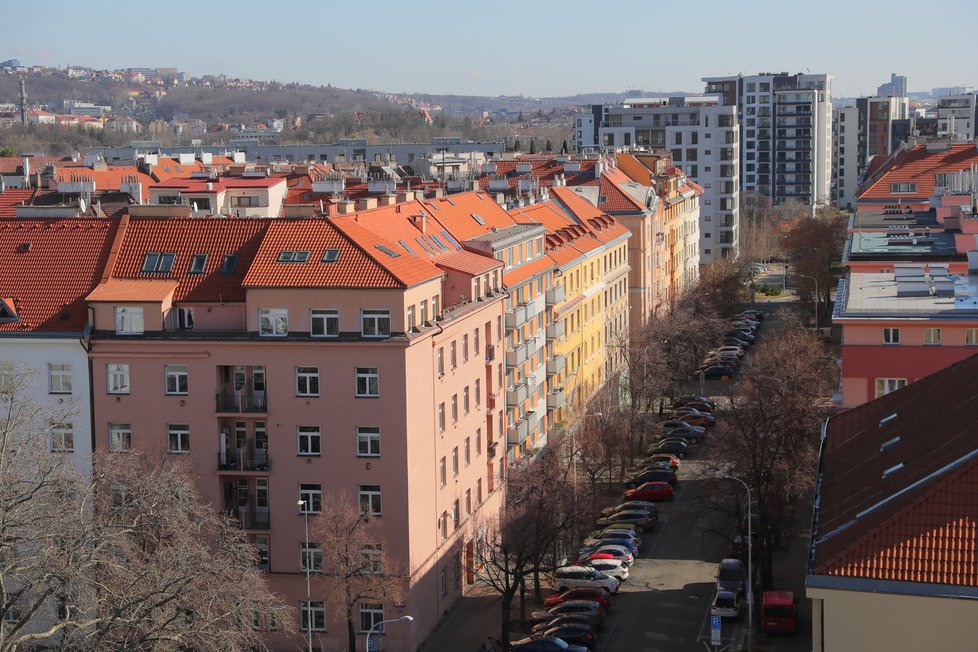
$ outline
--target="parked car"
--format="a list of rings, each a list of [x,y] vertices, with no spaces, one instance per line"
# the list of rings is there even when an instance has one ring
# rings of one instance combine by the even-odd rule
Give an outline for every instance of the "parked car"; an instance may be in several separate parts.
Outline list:
[[[637,533],[641,533],[654,527],[655,519],[648,512],[642,511],[623,511],[597,519],[597,525],[601,526],[616,525],[622,523],[629,523],[635,525]]]
[[[748,546],[750,542],[749,537],[741,535],[735,535],[732,540],[729,550],[729,556],[743,561],[748,558]]]
[[[595,644],[595,632],[589,628],[583,628],[571,625],[564,625],[550,628],[543,633],[543,636],[560,640],[571,646],[580,646],[590,650]]]
[[[588,623],[586,618],[571,614],[559,616],[547,621],[540,622],[532,626],[531,635],[541,635],[547,630],[553,627],[564,625],[575,625],[588,628],[594,631],[594,627]]]
[[[795,633],[797,626],[797,610],[793,593],[789,591],[765,591],[762,596],[761,605],[761,630],[766,633],[784,633],[791,634]]]
[[[650,449],[650,453],[655,454],[669,454],[684,460],[689,455],[690,449],[689,445],[685,443],[673,440],[674,441],[665,441],[658,443]]]
[[[759,323],[743,319],[741,320],[735,320],[730,323],[731,327],[740,330],[745,330],[752,334],[754,334]]]
[[[548,622],[558,617],[565,616],[573,616],[583,619],[598,630],[604,619],[604,611],[600,604],[591,601],[571,600],[542,611],[531,612],[530,619],[532,623]]]
[[[715,595],[711,605],[711,615],[729,618],[738,618],[740,614],[741,600],[740,595],[737,591],[718,590]]]
[[[549,608],[571,600],[584,600],[596,602],[601,605],[604,610],[609,610],[611,603],[610,593],[603,588],[587,587],[582,586],[573,588],[548,596],[544,601],[544,607]]]
[[[730,379],[734,373],[734,369],[728,365],[713,365],[702,370],[705,379],[712,380],[720,380],[725,381]]]
[[[652,482],[647,482],[635,488],[625,492],[625,498],[651,501],[670,500],[674,498],[674,490],[667,482],[661,481],[654,481]]]
[[[735,354],[736,356],[741,357],[745,354],[744,348],[740,346],[732,345],[723,345],[716,349],[718,352],[722,353],[726,352]]]
[[[749,316],[753,318],[758,321],[764,321],[765,317],[765,313],[759,310],[755,309],[744,309],[740,314],[740,316]]]
[[[512,643],[509,649],[513,652],[588,652],[588,648],[581,645],[572,645],[558,638],[550,637],[539,637],[531,636]]]
[[[718,404],[712,399],[702,395],[684,395],[673,399],[673,406],[678,407],[693,402],[703,403],[710,406],[713,410],[717,410]]]
[[[624,482],[624,489],[633,489],[647,482],[658,481],[663,481],[668,482],[671,486],[675,487],[677,483],[677,478],[675,473],[667,469],[657,469],[648,471],[632,477]]]
[[[691,425],[703,427],[709,427],[715,425],[715,417],[709,414],[696,412],[688,412],[675,415],[674,420],[682,421]]]
[[[716,575],[718,591],[727,591],[742,592],[744,589],[745,579],[745,575],[743,563],[738,559],[726,558],[720,561]]]
[[[617,593],[620,584],[617,579],[606,576],[592,568],[584,566],[565,566],[555,570],[552,583],[554,590],[562,592],[572,588],[582,587],[606,589],[611,593]]]
[[[678,471],[681,466],[681,461],[675,456],[667,454],[656,454],[646,457],[643,463],[647,463],[660,464],[669,468],[674,471]]]
[[[594,559],[589,561],[588,565],[608,576],[616,578],[619,582],[623,582],[628,578],[629,574],[628,566],[624,564],[621,560],[613,559],[602,559]]]
[[[659,423],[659,429],[664,433],[670,433],[676,431],[685,431],[694,434],[701,434],[705,433],[705,428],[701,426],[697,426],[678,419],[670,419]]]
[[[617,523],[610,525],[601,527],[591,532],[591,536],[599,534],[603,532],[612,530],[621,531],[629,531],[632,533],[637,535],[637,530],[634,524],[626,523]]]
[[[682,434],[672,434],[659,437],[655,440],[654,445],[658,446],[670,443],[677,443],[685,445],[690,449],[699,443],[702,436],[700,435],[692,436],[694,435]]]
[[[620,560],[630,566],[634,561],[634,556],[628,548],[622,546],[611,544],[606,544],[599,547],[594,553],[605,553],[612,554],[615,558]]]
[[[753,344],[756,340],[755,334],[747,330],[737,328],[733,328],[728,332],[727,337],[734,337],[749,344]]]
[[[751,345],[751,342],[747,342],[747,341],[731,335],[724,336],[723,345],[731,345],[740,346],[746,349]]]
[[[584,546],[596,549],[606,545],[619,545],[628,549],[634,555],[638,552],[639,546],[634,539],[627,536],[619,536],[613,533],[607,535],[607,538],[588,538],[583,543]]]

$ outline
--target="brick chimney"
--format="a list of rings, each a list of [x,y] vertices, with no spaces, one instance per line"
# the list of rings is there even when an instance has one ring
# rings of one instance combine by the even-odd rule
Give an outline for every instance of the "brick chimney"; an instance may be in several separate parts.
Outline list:
[[[337,213],[341,215],[346,215],[354,213],[356,210],[356,204],[352,201],[347,200],[339,202],[336,206],[337,208]]]

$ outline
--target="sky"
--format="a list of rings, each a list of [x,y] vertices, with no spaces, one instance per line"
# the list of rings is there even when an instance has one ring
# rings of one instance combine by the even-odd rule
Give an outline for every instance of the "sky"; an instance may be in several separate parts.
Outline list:
[[[894,72],[907,76],[910,92],[945,86],[978,85],[968,33],[978,18],[978,1],[948,0],[937,7],[905,0],[739,0],[612,0],[547,0],[443,1],[439,0],[276,2],[205,0],[157,3],[96,0],[53,2],[22,2],[4,13],[0,31],[0,60],[16,58],[26,65],[83,65],[97,68],[172,67],[196,75],[223,73],[233,77],[412,93],[549,97],[591,92],[658,91],[703,91],[702,76],[784,71],[833,74],[833,97],[869,95]],[[936,26],[936,14],[952,17],[946,26]]]

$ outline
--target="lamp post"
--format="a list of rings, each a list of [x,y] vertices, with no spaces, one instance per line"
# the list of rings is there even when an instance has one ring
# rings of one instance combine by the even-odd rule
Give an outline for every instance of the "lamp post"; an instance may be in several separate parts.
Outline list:
[[[372,652],[371,643],[372,636],[375,630],[382,633],[382,627],[385,623],[400,622],[410,622],[414,620],[412,615],[405,615],[395,619],[383,620],[373,625],[368,632],[366,643],[366,648],[368,652]]]
[[[748,539],[747,543],[748,559],[748,579],[746,588],[748,609],[748,648],[749,652],[754,652],[754,628],[753,605],[753,586],[752,553],[753,542],[752,537],[752,504],[750,487],[744,480],[726,473],[720,473],[718,477],[735,481],[743,485],[747,493]]]
[[[312,652],[312,638],[311,589],[311,559],[309,543],[309,512],[306,508],[306,499],[296,501],[304,516],[305,544],[302,559],[303,566],[305,567],[306,593],[307,644],[307,652]]]
[[[819,327],[818,314],[818,306],[819,302],[818,283],[816,277],[800,274],[797,275],[800,277],[810,279],[812,280],[815,286],[814,313],[815,321],[815,325],[816,331]]]

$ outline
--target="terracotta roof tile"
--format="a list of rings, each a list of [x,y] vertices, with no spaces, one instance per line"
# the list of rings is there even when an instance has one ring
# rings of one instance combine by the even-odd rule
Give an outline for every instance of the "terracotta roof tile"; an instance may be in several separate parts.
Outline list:
[[[973,142],[968,144],[953,144],[945,151],[928,151],[926,145],[918,145],[893,157],[877,174],[877,180],[859,194],[858,200],[903,202],[914,199],[928,199],[936,194],[936,175],[970,169],[972,165],[978,163],[978,150]],[[915,183],[915,191],[906,193],[893,193],[890,185],[895,183]]]
[[[16,211],[15,206],[23,204],[29,203],[34,193],[34,189],[5,189],[0,195],[0,218],[10,218],[15,217]]]
[[[142,172],[136,166],[109,166],[103,170],[95,170],[91,168],[74,168],[57,172],[56,182],[68,182],[77,177],[86,177],[94,181],[96,190],[121,190],[121,184],[129,178],[134,177],[142,184],[142,195],[141,200],[144,204],[149,198],[148,188],[156,182],[152,177]]]
[[[79,332],[89,323],[85,298],[101,279],[119,223],[116,219],[13,219],[0,222],[0,296],[12,299],[20,321],[0,324],[0,332]]]
[[[96,287],[87,297],[87,301],[98,302],[159,302],[172,295],[179,285],[176,280],[166,279],[145,280],[141,279],[111,279]]]

